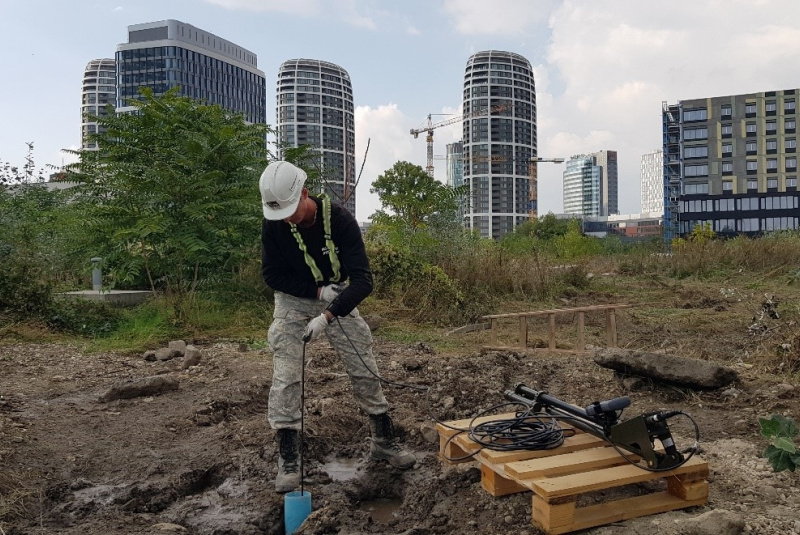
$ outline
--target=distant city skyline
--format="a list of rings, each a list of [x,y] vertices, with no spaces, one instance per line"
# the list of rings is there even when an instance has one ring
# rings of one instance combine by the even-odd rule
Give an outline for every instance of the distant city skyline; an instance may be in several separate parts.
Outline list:
[[[800,55],[800,3],[788,0],[674,1],[668,5],[675,17],[655,16],[652,4],[635,0],[610,0],[603,2],[497,0],[491,9],[477,0],[412,0],[393,4],[363,0],[321,2],[314,0],[141,0],[108,4],[79,0],[66,3],[31,0],[0,4],[0,30],[11,45],[0,49],[0,57],[9,83],[0,86],[0,117],[9,127],[0,132],[0,160],[22,166],[27,142],[34,142],[36,165],[69,163],[71,157],[60,150],[80,148],[82,77],[89,61],[113,57],[117,44],[126,42],[128,25],[176,18],[234,42],[258,55],[258,69],[266,73],[267,123],[276,125],[274,85],[279,66],[289,58],[314,58],[334,63],[349,71],[354,92],[355,158],[357,172],[363,169],[358,187],[357,219],[364,221],[380,206],[376,196],[369,192],[371,182],[400,159],[425,167],[425,141],[409,135],[409,129],[423,126],[428,114],[460,115],[465,61],[479,50],[508,50],[529,59],[536,82],[538,157],[561,158],[613,148],[619,152],[619,212],[638,213],[641,201],[640,174],[641,157],[661,144],[661,103],[694,98],[752,93],[800,86],[800,76],[791,67]],[[545,164],[538,166],[538,214],[562,212],[561,178],[565,165]],[[436,131],[435,154],[444,155],[448,144],[462,139],[459,123]],[[445,162],[436,167],[436,179],[446,181]]]

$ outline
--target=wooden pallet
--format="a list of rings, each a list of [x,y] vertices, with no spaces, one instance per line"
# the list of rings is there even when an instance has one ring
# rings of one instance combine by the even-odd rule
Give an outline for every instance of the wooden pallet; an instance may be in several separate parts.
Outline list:
[[[649,472],[629,463],[602,439],[576,429],[576,435],[567,438],[562,446],[551,450],[531,451],[518,450],[502,452],[482,449],[464,433],[459,433],[441,424],[437,424],[440,440],[440,457],[446,462],[479,451],[474,457],[458,462],[477,461],[481,469],[481,485],[491,496],[502,496],[514,493],[532,491],[532,523],[549,534],[560,534],[653,514],[706,504],[708,499],[708,464],[696,455],[679,468],[666,472]],[[666,484],[666,490],[631,497],[616,491],[629,489],[634,484],[659,481]],[[579,498],[601,491],[616,495],[594,505],[578,506]],[[450,426],[462,429],[468,428],[472,419],[444,423]],[[478,418],[474,423],[514,416],[508,414]]]

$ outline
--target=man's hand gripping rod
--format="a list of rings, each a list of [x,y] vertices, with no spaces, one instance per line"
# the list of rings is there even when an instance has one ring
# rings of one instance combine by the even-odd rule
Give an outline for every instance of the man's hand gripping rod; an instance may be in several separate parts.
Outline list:
[[[644,459],[651,470],[668,470],[679,466],[685,462],[684,455],[677,450],[668,426],[665,420],[681,413],[677,411],[664,411],[648,413],[622,422],[618,421],[619,413],[631,403],[630,398],[626,396],[593,403],[584,409],[567,403],[542,391],[537,391],[519,383],[513,391],[507,390],[504,397],[508,400],[522,404],[532,408],[534,412],[545,411],[550,414],[559,415],[569,420],[572,425],[601,438]],[[655,450],[655,439],[659,440],[664,448],[663,452]]]

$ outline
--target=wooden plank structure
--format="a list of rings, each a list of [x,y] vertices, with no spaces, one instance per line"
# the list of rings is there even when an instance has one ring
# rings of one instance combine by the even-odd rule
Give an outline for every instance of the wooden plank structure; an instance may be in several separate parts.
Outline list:
[[[440,456],[445,463],[477,461],[481,469],[481,486],[491,495],[497,497],[515,493],[532,491],[532,523],[549,534],[561,534],[653,514],[706,504],[708,500],[708,464],[695,455],[681,467],[665,472],[649,472],[629,463],[612,447],[602,439],[576,429],[574,435],[566,438],[563,445],[555,449],[530,451],[525,450],[495,451],[481,448],[465,434],[449,428],[467,429],[470,425],[486,421],[513,417],[513,414],[482,417],[474,420],[468,419],[437,424],[440,440]],[[615,492],[622,496],[591,505],[579,506],[579,498],[588,493],[609,490],[652,481],[666,481],[666,490],[630,496]],[[453,461],[448,459],[459,459],[476,452],[472,458]],[[567,424],[561,423],[562,428],[569,428]]]
[[[616,311],[623,308],[627,308],[633,306],[628,304],[606,304],[600,305],[521,312],[481,316],[490,322],[490,343],[492,347],[498,347],[497,340],[499,329],[499,320],[510,318],[519,318],[519,348],[527,349],[528,337],[528,317],[549,316],[548,347],[552,350],[556,350],[556,315],[577,314],[577,332],[578,336],[577,349],[582,352],[585,347],[585,316],[586,312],[605,311],[607,347],[617,347]]]

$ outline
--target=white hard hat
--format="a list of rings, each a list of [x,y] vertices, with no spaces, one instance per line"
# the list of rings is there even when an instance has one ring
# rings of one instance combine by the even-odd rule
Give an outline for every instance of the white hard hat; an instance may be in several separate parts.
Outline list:
[[[265,169],[260,178],[260,190],[264,217],[268,220],[281,220],[293,215],[297,208],[307,176],[303,170],[288,162],[282,161],[277,161],[269,164]]]

